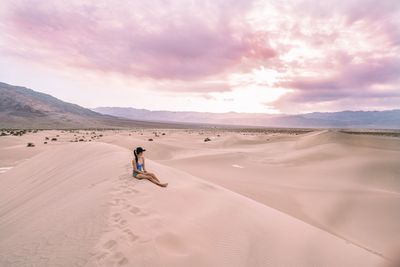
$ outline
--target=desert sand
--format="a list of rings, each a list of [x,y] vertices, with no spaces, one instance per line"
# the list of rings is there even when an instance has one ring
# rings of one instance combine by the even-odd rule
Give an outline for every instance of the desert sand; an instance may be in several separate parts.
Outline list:
[[[83,131],[41,131],[20,136],[0,136],[0,266],[230,266],[376,266],[381,267],[396,266],[396,257],[400,252],[400,234],[398,226],[400,219],[400,137],[356,135],[329,130],[314,131],[302,134],[253,132],[212,129],[204,130],[138,129],[133,130]],[[138,146],[145,147],[146,168],[157,175],[161,181],[170,183],[166,189],[144,180],[138,180],[131,176],[132,149]],[[34,143],[35,147],[27,147],[28,142]],[[207,136],[211,141],[203,142]]]

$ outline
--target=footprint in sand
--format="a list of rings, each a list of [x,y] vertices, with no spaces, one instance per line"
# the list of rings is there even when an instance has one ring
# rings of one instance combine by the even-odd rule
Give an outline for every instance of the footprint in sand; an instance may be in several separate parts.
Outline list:
[[[120,213],[116,213],[111,216],[114,218],[114,222],[117,222],[121,220],[121,214]]]
[[[136,214],[140,212],[141,210],[137,207],[133,206],[129,211],[134,214]]]
[[[112,258],[116,260],[118,265],[121,266],[125,265],[129,262],[128,260],[123,253],[119,252],[117,252],[113,254]]]
[[[117,259],[120,258],[124,257],[123,253],[119,252],[115,252],[113,255],[113,258]]]
[[[118,206],[120,202],[120,199],[112,199],[112,200],[108,202],[111,206]]]
[[[121,265],[125,265],[129,262],[127,258],[125,257],[124,257],[118,261],[118,265],[123,266]]]
[[[103,248],[107,249],[111,249],[118,243],[114,240],[110,240],[106,242],[103,246]]]
[[[125,220],[122,220],[120,221],[118,226],[119,228],[123,228],[126,227],[127,223],[128,223],[127,220],[123,219]]]
[[[127,235],[129,241],[133,242],[139,238],[140,237],[132,233],[133,232],[129,229],[125,229],[124,231]]]
[[[99,255],[97,256],[96,257],[97,260],[102,260],[106,258],[106,257],[109,253],[108,252],[104,252]]]

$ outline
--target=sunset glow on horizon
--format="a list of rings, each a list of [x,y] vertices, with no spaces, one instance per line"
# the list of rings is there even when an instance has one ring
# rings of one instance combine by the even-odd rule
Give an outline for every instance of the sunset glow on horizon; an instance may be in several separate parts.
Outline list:
[[[282,1],[235,0],[225,1],[119,1],[118,5],[113,1],[53,1],[5,0],[0,5],[0,81],[31,88],[86,107],[111,106],[142,108],[154,110],[221,112],[294,113],[321,111],[396,109],[400,107],[400,1],[351,0],[327,1],[298,0]]]

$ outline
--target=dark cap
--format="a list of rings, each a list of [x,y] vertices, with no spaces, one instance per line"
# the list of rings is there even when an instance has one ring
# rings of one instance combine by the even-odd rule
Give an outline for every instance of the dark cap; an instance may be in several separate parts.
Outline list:
[[[137,147],[136,149],[136,153],[138,153],[138,154],[144,151],[147,151],[145,149],[141,147]]]

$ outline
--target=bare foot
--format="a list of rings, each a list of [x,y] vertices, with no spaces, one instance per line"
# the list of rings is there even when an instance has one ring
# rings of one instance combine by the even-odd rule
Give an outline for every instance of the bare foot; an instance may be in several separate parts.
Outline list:
[[[159,183],[158,185],[162,187],[167,187],[168,183],[164,183],[164,184]]]

